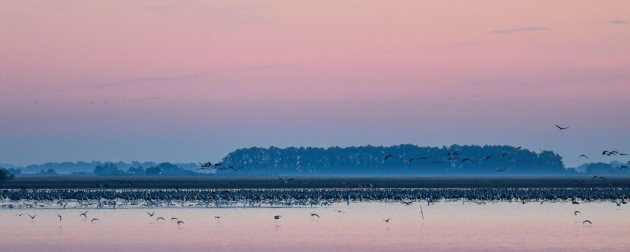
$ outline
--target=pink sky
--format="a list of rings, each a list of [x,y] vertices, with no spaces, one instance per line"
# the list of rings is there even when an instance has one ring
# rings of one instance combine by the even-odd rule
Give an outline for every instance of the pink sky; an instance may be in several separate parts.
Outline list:
[[[194,161],[220,158],[233,149],[254,146],[314,146],[387,145],[403,143],[437,146],[456,144],[510,144],[532,149],[548,149],[560,152],[568,166],[580,164],[577,155],[589,154],[597,161],[611,161],[595,156],[604,149],[630,150],[628,128],[630,113],[630,1],[319,1],[315,2],[255,1],[107,1],[99,2],[7,1],[0,10],[0,135],[0,163],[28,164],[49,161],[110,160]],[[554,124],[569,125],[572,130],[558,132]],[[138,102],[148,97],[167,98]]]

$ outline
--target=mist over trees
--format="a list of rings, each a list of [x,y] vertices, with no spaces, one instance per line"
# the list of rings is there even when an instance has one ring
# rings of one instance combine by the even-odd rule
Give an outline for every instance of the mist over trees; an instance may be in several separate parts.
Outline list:
[[[421,147],[410,144],[389,147],[377,146],[314,148],[310,147],[268,148],[249,148],[237,150],[227,155],[223,160],[225,165],[236,166],[245,166],[246,172],[272,172],[282,174],[320,175],[480,175],[497,174],[497,168],[513,174],[528,175],[545,175],[575,173],[575,171],[565,169],[561,156],[550,151],[543,154],[525,150],[514,152],[515,146],[467,146],[454,145],[447,147]],[[390,159],[383,159],[387,155],[394,155]],[[458,153],[456,155],[449,156],[448,153]],[[449,160],[450,157],[458,157],[454,160]],[[462,161],[469,157],[471,161]],[[426,160],[419,159],[426,156]],[[488,160],[483,160],[489,156]],[[407,163],[412,158],[411,162]]]
[[[392,146],[375,146],[315,148],[311,147],[265,148],[258,147],[239,149],[230,153],[221,160],[223,164],[219,166],[219,170],[209,169],[198,172],[199,165],[195,163],[177,163],[133,162],[129,163],[119,162],[79,162],[47,163],[39,165],[30,165],[24,168],[9,168],[7,176],[33,174],[43,176],[50,176],[58,174],[68,174],[80,176],[255,176],[304,175],[323,176],[334,175],[369,176],[386,176],[461,175],[497,175],[497,168],[505,172],[499,174],[522,175],[577,175],[581,174],[598,175],[630,175],[629,169],[622,169],[623,165],[630,165],[617,162],[584,164],[575,168],[565,168],[561,156],[551,151],[536,152],[521,148],[515,152],[515,147],[503,145],[481,146],[457,145],[438,147],[422,147],[410,144]],[[230,167],[244,167],[236,171]],[[385,160],[386,155],[393,155]]]
[[[35,174],[43,170],[53,169],[59,174],[86,174],[93,173],[94,169],[98,166],[104,167],[108,164],[114,164],[119,170],[126,171],[130,168],[154,167],[160,164],[153,162],[143,162],[133,161],[129,163],[121,162],[109,162],[93,161],[89,162],[81,161],[77,162],[51,162],[40,164],[29,165],[20,169],[15,169],[20,171],[24,174]],[[187,170],[194,170],[198,167],[196,163],[178,163],[174,165]]]

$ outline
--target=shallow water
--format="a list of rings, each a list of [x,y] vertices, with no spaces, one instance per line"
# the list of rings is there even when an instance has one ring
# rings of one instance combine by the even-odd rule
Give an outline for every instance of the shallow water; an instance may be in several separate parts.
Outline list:
[[[429,206],[425,203],[415,203],[409,206],[398,203],[366,203],[336,204],[330,207],[302,208],[177,208],[89,209],[88,218],[80,217],[78,209],[0,209],[0,247],[5,251],[247,251],[419,251],[630,251],[630,207],[606,202],[573,205],[569,203],[518,203],[498,202],[481,205],[458,202],[439,202]],[[179,226],[170,217],[176,217],[186,223]],[[589,219],[594,225],[583,225],[582,221]],[[158,216],[165,217],[166,221],[155,222]],[[318,213],[322,218],[311,217],[309,213]],[[147,212],[156,212],[154,217],[148,217]],[[37,215],[32,221],[26,214]],[[282,215],[281,219],[275,220],[273,215]],[[583,214],[573,215],[574,210],[578,210]],[[63,215],[63,220],[59,221],[57,214]],[[389,223],[383,222],[387,218],[392,218]],[[422,207],[425,219],[421,215],[420,207]],[[101,221],[90,222],[93,217]],[[339,213],[332,210],[340,210],[346,213]],[[24,214],[21,218],[15,214]]]

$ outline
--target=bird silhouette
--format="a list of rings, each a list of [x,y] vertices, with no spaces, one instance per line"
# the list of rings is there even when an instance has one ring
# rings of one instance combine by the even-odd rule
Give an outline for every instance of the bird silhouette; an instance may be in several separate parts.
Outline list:
[[[292,178],[290,178],[286,180],[282,178],[279,178],[280,180],[286,184],[287,184],[292,180],[294,179]]]
[[[279,219],[282,217],[280,215],[276,215],[275,217],[274,215],[274,219],[278,220]]]
[[[85,216],[83,217],[87,218],[87,213],[90,211],[84,211],[86,212],[81,212],[80,216]]]
[[[161,220],[160,219],[164,221],[166,220],[162,217],[159,217],[155,220],[157,221]]]
[[[582,214],[581,213],[580,211],[575,211],[574,214],[576,217],[578,213]]]
[[[587,159],[589,158],[585,155],[581,155],[577,158],[583,157]]]
[[[415,159],[413,158],[412,158],[408,160],[407,159],[406,163],[409,164]]]
[[[568,127],[564,127],[558,126],[556,123],[556,127],[561,130],[564,130],[570,128]]]
[[[156,212],[151,213],[147,212],[147,214],[151,217],[153,217],[155,213]]]
[[[392,218],[387,218],[389,219],[382,220],[387,223],[391,221],[389,220]]]
[[[320,218],[320,216],[319,215],[315,213],[311,213],[311,217],[317,216],[315,217]]]
[[[518,152],[521,148],[522,150],[522,147],[518,147],[514,149],[514,152]]]
[[[234,169],[232,170],[239,172],[237,171],[244,168],[244,166],[241,166],[237,168],[230,166],[229,165],[228,169]]]
[[[95,221],[101,221],[99,219],[95,218],[94,217],[91,221],[91,223]]]
[[[186,224],[182,221],[179,221],[178,219],[177,223],[178,227],[180,224]]]
[[[33,221],[37,215],[37,214],[33,216],[32,217],[29,213],[28,215]]]
[[[62,216],[58,214],[59,220],[62,221]]]
[[[582,225],[583,224],[587,223],[592,225],[592,222],[588,220],[587,220],[583,221]]]
[[[390,158],[395,156],[393,154],[389,154],[385,156],[384,159],[384,160],[388,160],[386,159]]]

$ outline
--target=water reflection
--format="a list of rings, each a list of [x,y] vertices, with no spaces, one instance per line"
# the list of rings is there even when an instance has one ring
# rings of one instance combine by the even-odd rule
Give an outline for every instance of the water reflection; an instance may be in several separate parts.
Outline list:
[[[0,233],[4,238],[0,243],[3,251],[171,251],[175,250],[190,251],[336,251],[344,250],[397,251],[565,251],[630,251],[630,242],[627,238],[630,234],[630,209],[607,202],[574,205],[567,203],[526,204],[502,202],[490,202],[485,205],[465,203],[452,201],[423,205],[425,220],[421,218],[420,203],[415,203],[408,206],[398,203],[376,203],[338,204],[333,207],[271,208],[159,208],[149,209],[156,214],[151,218],[147,213],[147,209],[91,209],[84,218],[77,209],[8,209],[0,211],[2,226]],[[582,225],[583,220],[592,220],[593,225]],[[178,226],[177,221],[170,218],[176,218],[186,223]],[[37,215],[32,221],[26,214]],[[321,218],[312,217],[311,213],[317,213]],[[59,221],[57,214],[63,215],[63,221]],[[274,215],[282,215],[280,219],[274,219]],[[155,221],[159,217],[163,217],[165,221]],[[90,222],[93,217],[101,221]],[[383,222],[386,218],[391,218],[390,222]],[[573,215],[577,209],[581,214]]]

